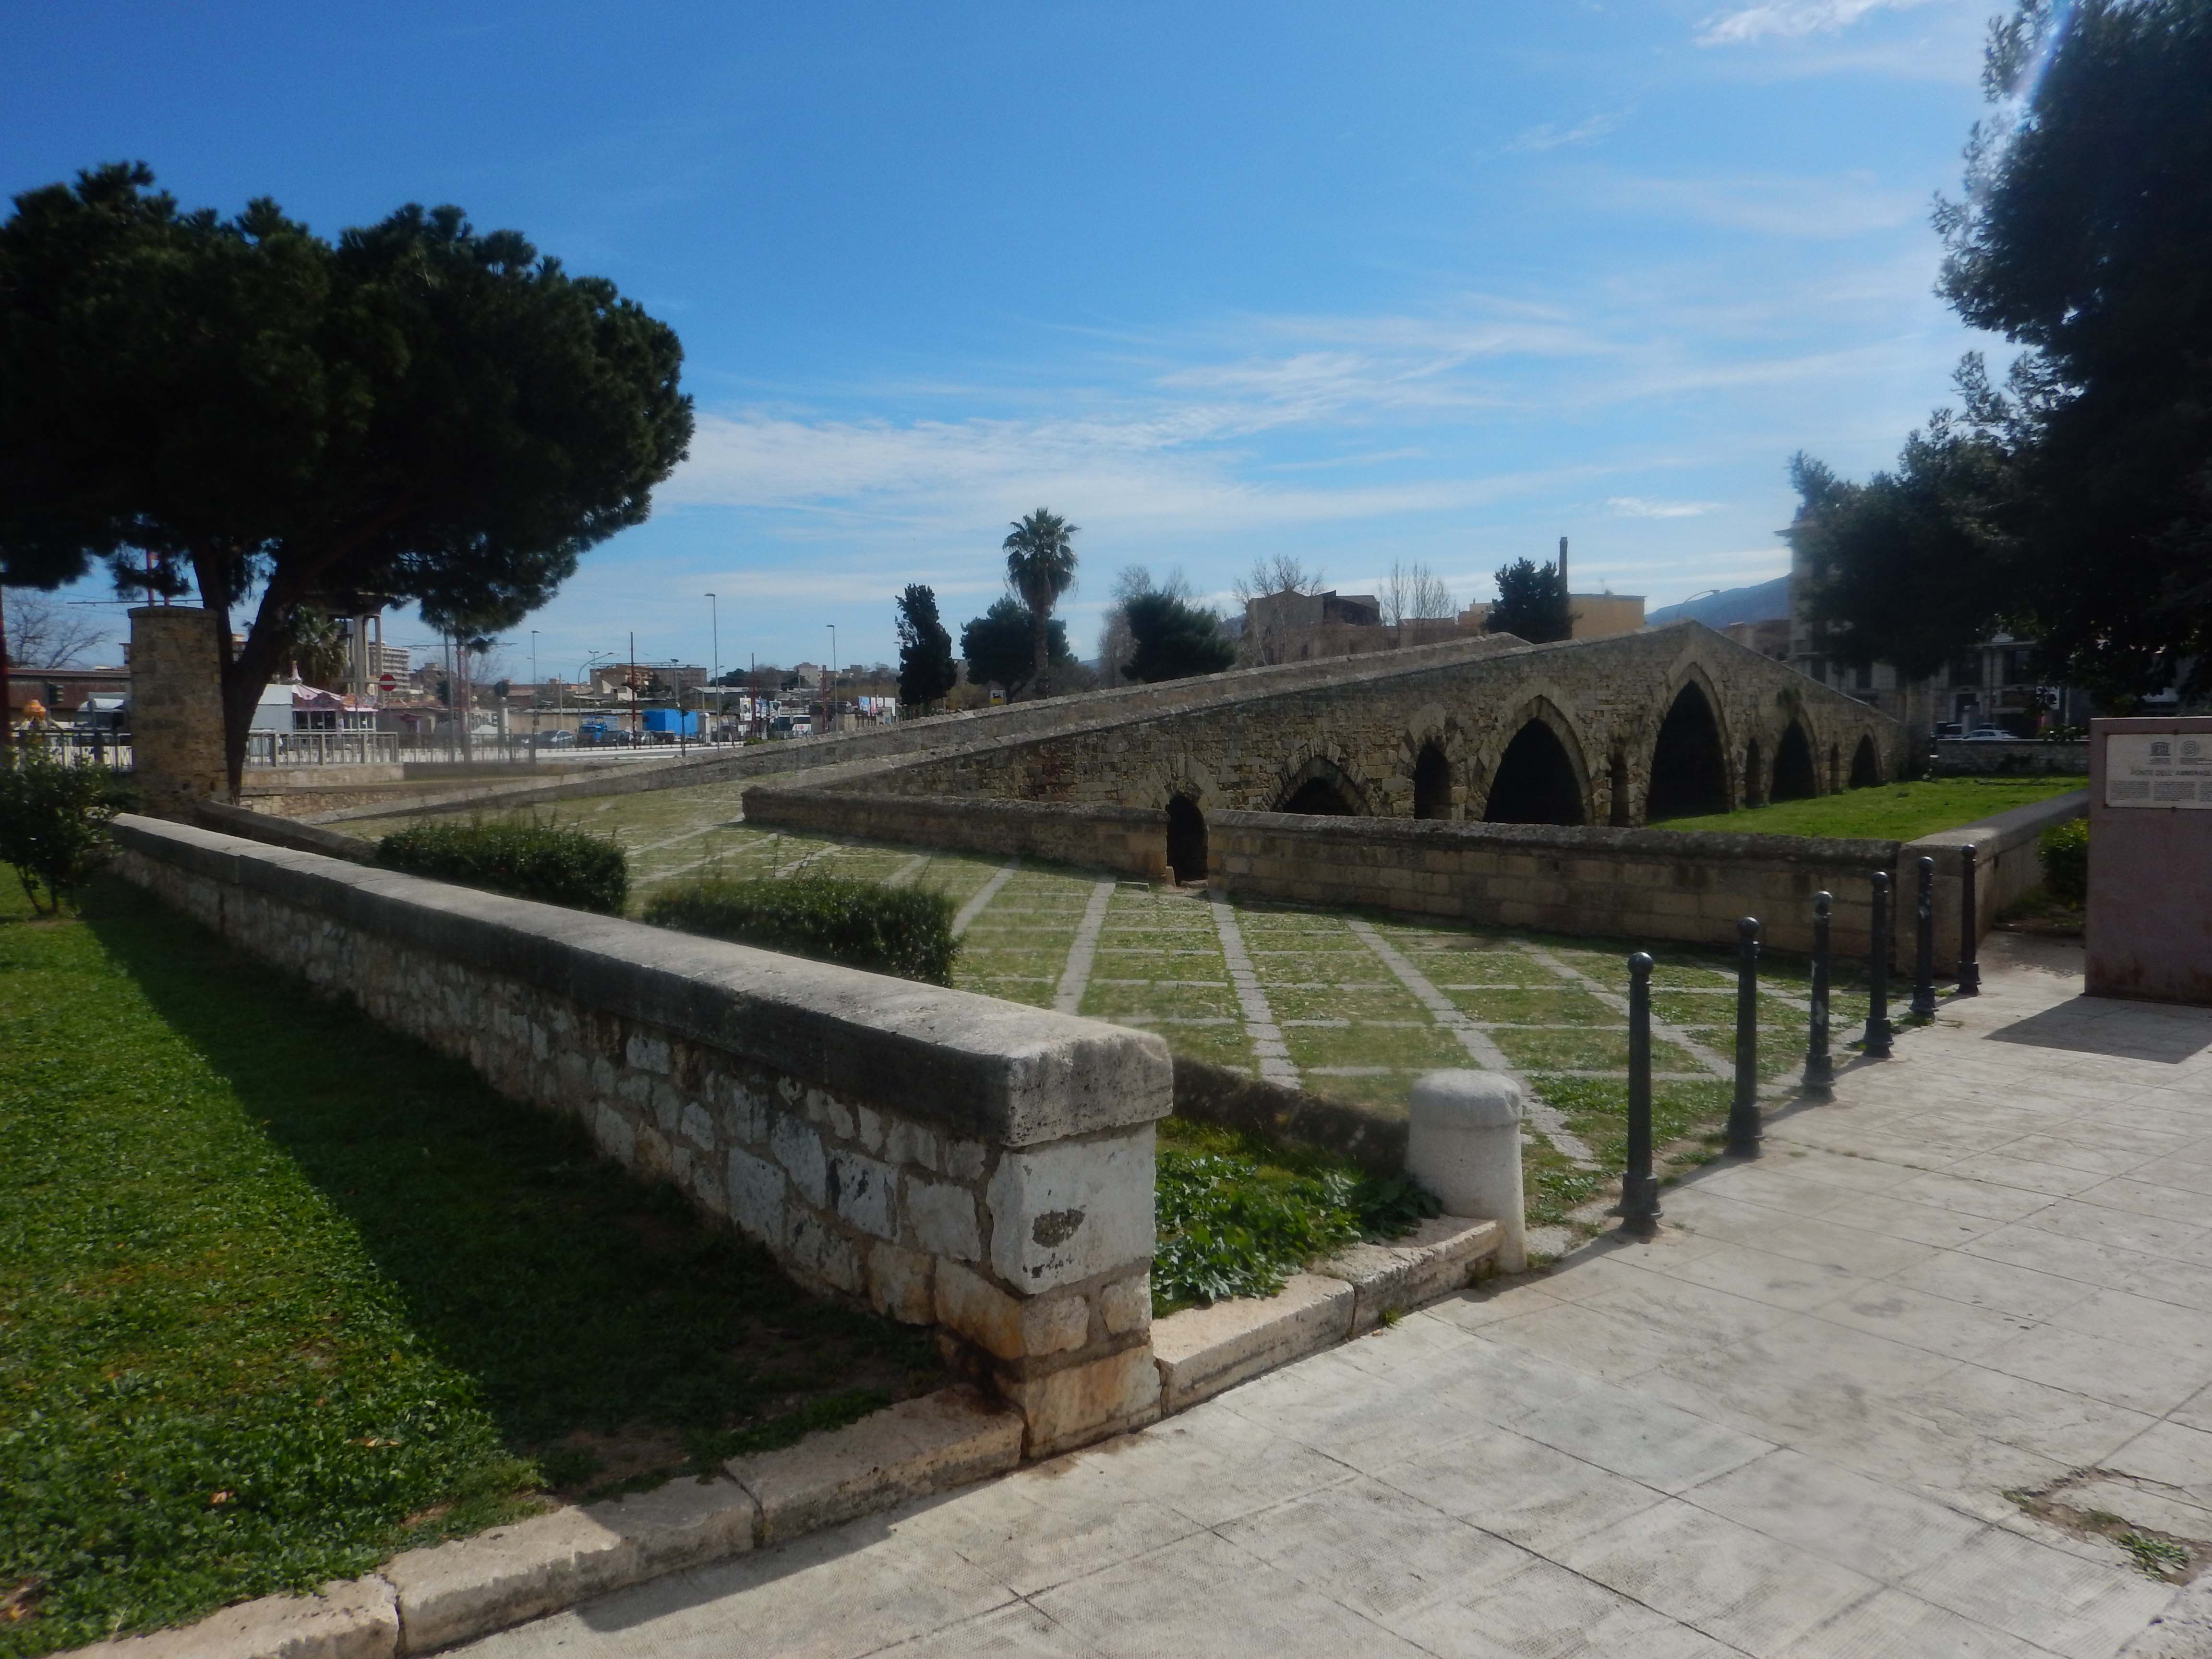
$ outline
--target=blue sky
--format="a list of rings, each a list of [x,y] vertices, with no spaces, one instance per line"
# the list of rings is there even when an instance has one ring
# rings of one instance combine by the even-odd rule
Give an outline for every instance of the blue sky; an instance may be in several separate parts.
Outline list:
[[[1042,503],[1080,524],[1083,579],[1067,612],[1086,652],[1116,570],[1139,562],[1219,596],[1257,555],[1295,552],[1347,590],[1370,590],[1394,561],[1428,562],[1464,602],[1489,596],[1495,567],[1573,538],[1575,580],[1669,601],[1783,571],[1788,455],[1803,447],[1853,474],[1882,465],[1936,403],[1969,335],[1935,297],[1931,197],[1955,187],[1991,0],[1651,0],[1647,3],[807,4],[70,5],[4,0],[9,95],[0,102],[0,185],[9,194],[104,159],[143,159],[185,203],[231,210],[262,193],[327,234],[412,200],[459,203],[480,227],[517,227],[574,270],[606,275],[682,334],[701,429],[650,522],[601,547],[551,605],[509,636],[510,666],[572,672],[592,649],[705,660],[708,590],[718,592],[721,660],[823,659],[836,623],[841,660],[894,657],[890,596],[908,580],[932,581],[954,629],[998,592],[1006,522]]]

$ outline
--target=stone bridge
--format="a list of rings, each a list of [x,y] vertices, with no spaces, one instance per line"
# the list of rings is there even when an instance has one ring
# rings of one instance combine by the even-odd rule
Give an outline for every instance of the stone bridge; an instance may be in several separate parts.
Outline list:
[[[1124,714],[1103,702],[1060,731],[949,748],[927,757],[819,775],[818,785],[849,791],[866,772],[868,788],[896,793],[1167,810],[1174,819],[1236,811],[1580,826],[1631,826],[1875,783],[1899,775],[1905,760],[1905,732],[1886,716],[1693,622],[1635,635],[1537,646],[1497,635],[1338,664],[1322,679],[1307,665],[1234,672],[1190,683],[1181,705]]]

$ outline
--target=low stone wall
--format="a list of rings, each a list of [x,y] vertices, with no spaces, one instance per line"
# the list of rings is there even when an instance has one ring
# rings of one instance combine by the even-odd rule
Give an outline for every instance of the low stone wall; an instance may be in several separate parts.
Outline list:
[[[1251,1077],[1222,1066],[1177,1054],[1173,1063],[1176,1115],[1246,1133],[1270,1141],[1298,1143],[1334,1155],[1381,1176],[1395,1176],[1406,1172],[1408,1121],[1386,1116],[1379,1110],[1330,1099],[1304,1090]]]
[[[744,792],[744,815],[749,824],[932,847],[1036,858],[1159,879],[1167,872],[1165,811],[944,797],[873,795],[815,788],[759,787]]]
[[[2052,775],[2087,776],[2089,770],[2089,744],[2086,742],[2050,742],[2033,740],[2007,742],[1937,739],[1935,744],[1936,759],[1935,771],[1937,775]]]
[[[1042,1455],[1146,1422],[1158,1413],[1158,1379],[1149,1346],[1154,1122],[1171,1109],[1170,1060],[1158,1036],[991,1000],[461,888],[141,817],[116,820],[119,872],[246,949],[469,1065],[509,1097],[578,1118],[605,1152],[647,1178],[671,1181],[697,1206],[764,1244],[803,1283],[866,1300],[895,1319],[939,1326],[961,1356],[1024,1416],[1026,1450]]]
[[[1832,947],[1839,954],[1869,949],[1873,872],[1895,869],[1897,842],[1228,812],[1209,819],[1212,878],[1229,890],[1307,903],[1371,908],[1497,927],[1708,944],[1734,944],[1739,918],[1759,916],[1770,945],[1795,952],[1810,950],[1814,894],[1825,889],[1834,896]]]
[[[1933,893],[1935,963],[1939,971],[1954,971],[1958,964],[1963,884],[1961,848],[1971,843],[1977,850],[1977,938],[1985,937],[1998,913],[2043,879],[2039,841],[2047,828],[2087,814],[2089,796],[2084,789],[2030,804],[1954,830],[1938,832],[1899,848],[1899,939],[1910,944],[1917,924],[1917,860],[1924,854],[1936,860]]]

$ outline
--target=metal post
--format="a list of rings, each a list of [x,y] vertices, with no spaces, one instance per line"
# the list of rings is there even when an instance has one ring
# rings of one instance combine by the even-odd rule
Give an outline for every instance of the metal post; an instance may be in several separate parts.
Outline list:
[[[1810,1010],[1808,1050],[1803,1078],[1803,1092],[1810,1098],[1824,1101],[1832,1099],[1833,1064],[1830,1050],[1830,962],[1832,896],[1824,890],[1815,896],[1813,949],[1811,959]]]
[[[1960,933],[1957,994],[1964,998],[1978,995],[1980,975],[1977,957],[1978,929],[1978,857],[1976,846],[1970,842],[1961,848],[1961,892]]]
[[[1887,975],[1890,950],[1891,879],[1886,870],[1872,872],[1869,965],[1869,1011],[1863,1042],[1863,1053],[1869,1058],[1887,1059],[1893,1054],[1892,1028],[1887,1015]]]
[[[1621,1206],[1622,1232],[1636,1237],[1650,1237],[1662,1214],[1653,1163],[1654,1155],[1650,1072],[1650,975],[1655,963],[1650,954],[1639,951],[1630,957],[1627,1146]]]
[[[1931,1018],[1937,1009],[1933,977],[1934,920],[1933,915],[1933,884],[1936,864],[1932,857],[1923,856],[1916,860],[1917,881],[1915,987],[1910,1006],[1910,1014],[1917,1018]]]
[[[1759,948],[1759,922],[1747,916],[1738,922],[1739,945],[1736,1032],[1734,1096],[1727,1127],[1728,1152],[1756,1157],[1763,1133],[1757,1095],[1758,1059],[1757,975]]]

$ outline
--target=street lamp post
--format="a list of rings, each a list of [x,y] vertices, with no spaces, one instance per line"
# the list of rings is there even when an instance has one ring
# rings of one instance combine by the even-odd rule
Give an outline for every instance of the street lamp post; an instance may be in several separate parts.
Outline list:
[[[836,676],[836,625],[829,623],[828,628],[831,636],[830,660],[829,678],[825,690],[828,695],[830,731],[838,730],[837,710],[835,696],[835,682]]]
[[[542,696],[542,683],[538,678],[538,629],[530,629],[531,641],[532,696],[532,742],[531,747],[532,764],[535,764],[538,746],[540,704]]]
[[[710,601],[710,627],[713,640],[712,661],[709,685],[715,688],[715,696],[718,710],[720,703],[719,687],[719,640],[717,599],[715,593],[709,592],[705,595]]]

